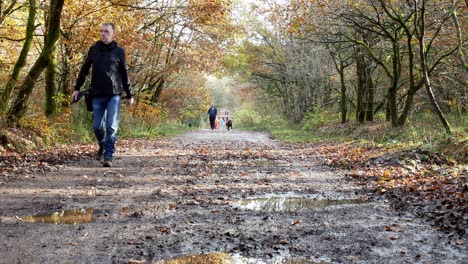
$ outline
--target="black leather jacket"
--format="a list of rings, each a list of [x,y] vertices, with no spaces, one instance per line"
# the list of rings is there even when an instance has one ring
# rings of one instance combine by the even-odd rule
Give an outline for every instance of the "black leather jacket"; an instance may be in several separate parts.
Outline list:
[[[132,97],[129,79],[125,64],[125,52],[123,48],[119,47],[115,41],[112,42],[106,45],[102,41],[98,41],[94,45],[90,47],[88,54],[78,76],[74,90],[79,91],[85,80],[91,66],[92,66],[91,86],[91,95],[97,97],[105,97],[119,95],[125,90],[127,98],[131,98]]]

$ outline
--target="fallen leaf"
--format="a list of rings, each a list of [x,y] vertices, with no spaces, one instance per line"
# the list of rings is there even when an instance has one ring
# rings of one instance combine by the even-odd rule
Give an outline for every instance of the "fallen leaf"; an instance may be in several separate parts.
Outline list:
[[[384,227],[386,231],[391,232],[400,232],[400,230],[398,228],[387,225],[384,226],[386,227]]]
[[[139,264],[148,263],[144,260],[135,260],[131,259],[126,263],[131,264]]]
[[[296,220],[292,222],[291,225],[293,226],[298,224],[302,222],[300,220]]]
[[[166,234],[170,234],[171,232],[169,228],[167,227],[166,227],[162,226],[164,227],[159,227],[159,231],[162,233]]]
[[[128,207],[124,207],[120,209],[120,213],[125,214],[127,214],[129,212],[129,208]]]
[[[456,245],[463,245],[464,243],[464,241],[460,239],[459,239],[455,241]]]

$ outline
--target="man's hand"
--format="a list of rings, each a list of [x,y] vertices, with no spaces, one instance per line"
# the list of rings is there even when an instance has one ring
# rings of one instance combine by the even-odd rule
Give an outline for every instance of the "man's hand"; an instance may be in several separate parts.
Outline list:
[[[78,99],[79,91],[77,91],[75,90],[72,94],[72,102],[76,102]]]
[[[134,103],[134,101],[133,97],[128,99],[127,100],[127,105],[130,106]]]

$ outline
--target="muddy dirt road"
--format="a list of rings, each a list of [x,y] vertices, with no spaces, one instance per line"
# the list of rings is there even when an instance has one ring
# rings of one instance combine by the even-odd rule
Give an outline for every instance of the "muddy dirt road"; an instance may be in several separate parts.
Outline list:
[[[113,168],[104,168],[95,160],[87,158],[57,166],[51,173],[4,177],[0,182],[0,263],[468,263],[466,245],[455,245],[445,234],[435,230],[408,212],[393,212],[385,200],[368,199],[366,192],[339,174],[319,165],[319,157],[309,149],[277,142],[263,134],[237,131],[226,132],[201,130],[168,140],[145,141],[141,140],[120,141]]]

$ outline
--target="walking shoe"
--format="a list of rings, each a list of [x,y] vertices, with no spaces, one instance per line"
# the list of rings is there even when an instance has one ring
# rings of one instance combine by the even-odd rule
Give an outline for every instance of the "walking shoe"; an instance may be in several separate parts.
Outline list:
[[[96,160],[100,160],[99,161],[103,159],[103,154],[104,150],[103,147],[99,147],[98,151],[96,155]]]
[[[112,167],[112,159],[105,159],[103,163],[103,167]]]

